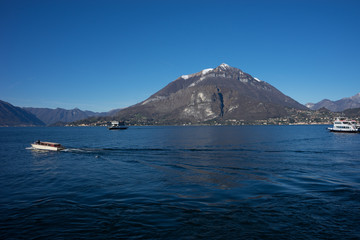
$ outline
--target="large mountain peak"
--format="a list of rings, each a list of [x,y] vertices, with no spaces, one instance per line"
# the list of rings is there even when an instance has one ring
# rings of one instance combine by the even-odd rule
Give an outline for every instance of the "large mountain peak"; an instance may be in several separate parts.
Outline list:
[[[154,94],[144,101],[121,111],[117,115],[119,119],[124,120],[131,118],[150,119],[159,123],[202,122],[216,119],[222,121],[248,119],[264,119],[270,117],[276,117],[286,115],[287,108],[306,109],[306,107],[287,96],[266,82],[257,79],[239,69],[224,63],[217,67],[205,69],[193,74],[183,75],[170,83],[165,87]]]

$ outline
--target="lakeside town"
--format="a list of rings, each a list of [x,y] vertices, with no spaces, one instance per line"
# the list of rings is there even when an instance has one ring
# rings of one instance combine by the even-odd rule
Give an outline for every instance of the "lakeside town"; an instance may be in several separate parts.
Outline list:
[[[349,117],[358,122],[360,121],[360,116],[355,113],[341,112],[332,112],[324,108],[316,111],[310,110],[303,110],[291,109],[289,116],[285,117],[280,117],[270,118],[262,120],[244,120],[230,119],[224,120],[218,119],[205,122],[201,122],[197,123],[190,122],[186,123],[182,122],[170,122],[166,123],[144,118],[139,117],[139,118],[130,120],[124,119],[118,119],[102,118],[96,121],[96,118],[92,118],[71,123],[66,124],[65,126],[108,126],[112,120],[115,120],[123,122],[129,126],[163,125],[232,125],[328,125],[333,124],[335,118],[340,117]]]

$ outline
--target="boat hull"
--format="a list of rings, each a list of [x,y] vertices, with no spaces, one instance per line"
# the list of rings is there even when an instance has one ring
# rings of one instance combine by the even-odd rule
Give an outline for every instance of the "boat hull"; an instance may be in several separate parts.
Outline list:
[[[329,131],[332,132],[347,133],[360,133],[360,130],[340,130],[332,128],[328,128]]]
[[[112,130],[125,130],[129,127],[122,126],[124,127],[110,127],[107,129]]]
[[[35,144],[31,144],[34,149],[40,150],[55,151],[60,151],[65,149],[65,148],[61,146],[61,147],[46,146],[44,145]]]

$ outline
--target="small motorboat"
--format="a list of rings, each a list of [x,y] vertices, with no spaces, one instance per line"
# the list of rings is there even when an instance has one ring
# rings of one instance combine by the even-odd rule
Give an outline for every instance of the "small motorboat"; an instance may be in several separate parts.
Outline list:
[[[111,126],[107,128],[110,130],[125,130],[129,127],[125,125],[124,122],[119,123],[118,121],[112,121],[111,124]]]
[[[354,133],[360,133],[360,129],[358,124],[357,122],[353,120],[349,120],[348,118],[342,117],[338,117],[340,118],[336,118],[334,122],[333,127],[327,129],[330,131],[333,132]]]
[[[50,142],[43,142],[39,140],[31,144],[34,149],[43,150],[57,151],[64,150],[65,148],[65,147],[58,143]]]

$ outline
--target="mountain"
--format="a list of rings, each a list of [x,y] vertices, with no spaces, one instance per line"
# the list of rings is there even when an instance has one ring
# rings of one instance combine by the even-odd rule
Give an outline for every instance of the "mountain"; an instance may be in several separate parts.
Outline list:
[[[0,125],[1,127],[14,126],[41,126],[45,125],[44,123],[35,116],[34,115],[19,107],[16,107],[12,105],[11,104],[0,100]]]
[[[238,69],[225,64],[222,64],[214,69],[206,69],[194,74],[184,75],[175,80],[159,91],[154,94],[144,101],[120,111],[114,116],[119,120],[129,120],[133,122],[142,123],[172,124],[177,123],[201,123],[209,121],[244,120],[255,120],[288,115],[288,109],[294,109],[305,110],[307,108],[281,92],[271,85],[252,76]]]
[[[65,123],[72,122],[88,118],[88,117],[99,116],[105,116],[108,114],[106,113],[97,113],[90,111],[83,111],[77,108],[70,110],[68,110],[60,108],[53,109],[45,108],[36,108],[26,107],[25,110],[33,114],[42,121],[46,124],[49,125],[59,122],[63,122]]]
[[[349,108],[351,109],[346,109],[346,110],[342,112],[344,116],[352,118],[359,118],[360,116],[360,108]]]
[[[356,108],[360,108],[360,93],[357,94],[351,97],[343,98],[339,100],[335,101],[330,101],[332,100],[325,99],[315,104],[311,103],[306,104],[306,106],[313,110],[317,110],[323,107],[324,107],[334,112],[339,112],[343,111],[347,109]]]
[[[360,116],[360,108],[352,108],[350,109],[345,110],[341,113],[343,113],[343,115],[351,118],[359,118]]]
[[[114,109],[109,111],[105,113],[105,116],[112,116],[116,114],[118,112],[124,108],[117,108],[119,109]]]

